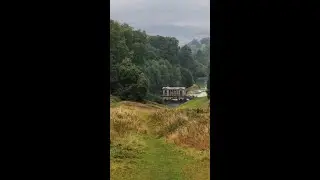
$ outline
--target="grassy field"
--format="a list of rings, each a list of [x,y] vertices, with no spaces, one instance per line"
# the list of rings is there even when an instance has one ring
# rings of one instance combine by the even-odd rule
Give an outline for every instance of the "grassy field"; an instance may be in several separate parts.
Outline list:
[[[179,106],[178,109],[182,109],[195,108],[207,108],[209,105],[209,101],[207,97],[198,97],[200,98],[195,98]]]
[[[146,102],[145,104],[126,101],[111,101],[110,138],[111,142],[110,147],[110,156],[111,160],[110,164],[112,180],[147,180],[151,179],[156,180],[205,180],[210,179],[210,153],[210,145],[209,141],[210,135],[210,128],[209,109],[206,107],[194,109],[192,107],[185,109],[170,109],[158,104],[150,102]]]

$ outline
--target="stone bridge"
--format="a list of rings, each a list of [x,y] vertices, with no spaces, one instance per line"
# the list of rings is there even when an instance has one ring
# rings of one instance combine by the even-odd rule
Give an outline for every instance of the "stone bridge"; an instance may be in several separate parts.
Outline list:
[[[162,96],[163,100],[185,100],[187,99],[186,92],[186,88],[184,87],[163,87],[162,90],[163,91]]]

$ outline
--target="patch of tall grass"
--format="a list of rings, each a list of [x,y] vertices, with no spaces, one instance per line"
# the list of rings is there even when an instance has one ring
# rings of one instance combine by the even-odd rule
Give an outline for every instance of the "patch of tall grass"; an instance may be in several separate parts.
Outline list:
[[[166,137],[169,141],[173,142],[178,145],[190,147],[195,148],[201,150],[210,149],[210,124],[209,109],[164,109],[156,112],[149,117],[151,125],[153,128],[153,133],[159,137]]]
[[[142,121],[140,115],[139,117],[139,112],[125,108],[121,107],[116,107],[118,108],[111,108],[110,125],[110,135],[111,143],[118,138],[122,138],[131,133],[134,132],[145,134],[147,133],[147,129],[146,124]]]

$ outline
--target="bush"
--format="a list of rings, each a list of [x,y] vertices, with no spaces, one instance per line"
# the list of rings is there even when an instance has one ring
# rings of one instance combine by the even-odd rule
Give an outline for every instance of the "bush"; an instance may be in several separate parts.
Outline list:
[[[163,99],[159,96],[149,93],[148,93],[146,97],[146,100],[154,102],[161,104],[165,104],[164,103]]]

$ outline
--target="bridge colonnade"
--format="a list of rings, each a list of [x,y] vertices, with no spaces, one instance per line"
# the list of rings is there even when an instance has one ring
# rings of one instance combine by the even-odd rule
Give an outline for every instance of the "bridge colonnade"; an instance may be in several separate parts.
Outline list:
[[[184,100],[186,95],[186,88],[184,87],[163,87],[162,90],[163,91],[162,95],[164,100],[172,100],[170,99]]]

